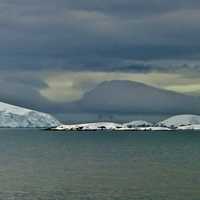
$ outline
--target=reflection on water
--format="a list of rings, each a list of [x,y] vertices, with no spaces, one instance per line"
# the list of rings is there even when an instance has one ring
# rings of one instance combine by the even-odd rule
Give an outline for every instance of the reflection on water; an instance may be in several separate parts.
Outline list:
[[[10,199],[17,200],[67,200],[101,200],[144,199],[163,200],[167,199],[180,200],[199,200],[200,194],[199,188],[200,180],[200,136],[200,132],[186,133],[158,132],[150,134],[147,132],[141,133],[121,132],[116,134],[107,132],[86,132],[65,134],[36,130],[19,130],[0,129],[0,199],[6,200]]]

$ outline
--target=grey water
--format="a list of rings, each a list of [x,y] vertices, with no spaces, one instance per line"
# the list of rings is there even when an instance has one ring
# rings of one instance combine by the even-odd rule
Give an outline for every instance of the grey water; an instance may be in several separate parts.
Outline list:
[[[199,200],[200,196],[200,132],[124,132],[69,132],[65,134],[61,132],[52,132],[40,130],[24,129],[0,129],[0,199],[5,200],[94,200]]]

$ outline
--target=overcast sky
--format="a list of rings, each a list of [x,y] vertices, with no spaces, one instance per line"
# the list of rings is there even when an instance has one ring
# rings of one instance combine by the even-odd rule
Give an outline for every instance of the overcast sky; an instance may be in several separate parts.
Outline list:
[[[93,89],[102,82],[112,80],[127,80],[141,82],[149,85],[190,95],[200,96],[200,28],[199,24],[200,14],[200,1],[192,0],[103,0],[29,0],[1,0],[0,7],[0,100],[48,112],[72,112],[80,109],[70,102],[79,101],[85,93]]]

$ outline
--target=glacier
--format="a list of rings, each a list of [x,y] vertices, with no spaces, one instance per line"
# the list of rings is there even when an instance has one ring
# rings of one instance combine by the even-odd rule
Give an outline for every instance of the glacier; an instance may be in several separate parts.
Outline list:
[[[47,128],[56,127],[60,125],[60,122],[52,116],[49,114],[44,113],[28,109],[22,107],[16,106],[9,104],[1,102],[0,103],[0,127],[3,128]]]

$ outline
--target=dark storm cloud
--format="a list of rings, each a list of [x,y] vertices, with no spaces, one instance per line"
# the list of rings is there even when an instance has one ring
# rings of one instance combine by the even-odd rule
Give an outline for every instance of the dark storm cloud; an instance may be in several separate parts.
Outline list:
[[[46,111],[51,107],[51,103],[46,99],[40,95],[39,90],[40,88],[47,87],[47,86],[36,74],[32,75],[34,73],[27,73],[14,71],[14,73],[6,72],[5,71],[0,73],[0,101],[1,101],[12,104],[25,107],[30,108]]]
[[[200,28],[199,24],[200,12],[200,2],[195,0],[170,0],[166,1],[156,0],[70,0],[2,0],[0,3],[0,46],[0,101],[11,103],[44,111],[52,111],[61,112],[72,110],[77,112],[80,108],[75,104],[63,104],[52,102],[40,94],[40,89],[48,87],[40,75],[40,71],[82,71],[100,71],[111,72],[115,71],[124,72],[137,72],[146,73],[155,71],[168,72],[177,72],[181,70],[191,70],[198,74],[200,67]],[[6,75],[1,72],[6,71]],[[25,74],[28,70],[30,73]]]
[[[14,84],[25,85],[27,87],[33,88],[37,89],[46,88],[49,86],[40,79],[36,77],[32,76],[29,73],[29,76],[24,76],[24,74],[20,76],[18,73],[18,76],[14,75],[10,75],[5,77],[4,80],[5,82],[9,82],[10,84]]]
[[[6,0],[0,2],[0,24],[1,28],[0,37],[0,68],[42,69],[54,69],[87,70],[100,70],[105,71],[129,60],[138,60],[177,59],[199,60],[200,44],[199,33],[200,35],[200,29],[198,20],[200,16],[200,2],[196,1],[176,0],[172,1],[148,0],[105,0],[83,1],[79,0],[75,1],[49,0],[38,1],[12,0]]]
[[[46,83],[42,81],[41,77],[37,74],[33,74],[33,72],[26,72],[20,73],[15,71],[15,74],[3,73],[0,74],[0,102],[3,102],[23,107],[33,109],[44,112],[57,113],[61,112],[70,111],[76,112],[77,109],[75,104],[68,103],[68,104],[63,103],[59,103],[53,102],[42,96],[39,92],[41,88],[45,88],[49,86]]]

